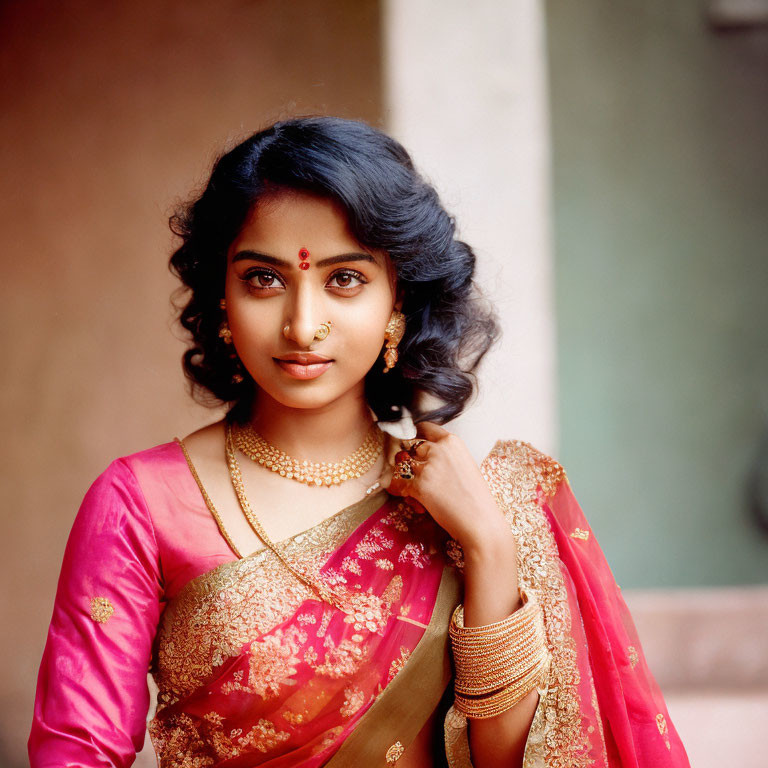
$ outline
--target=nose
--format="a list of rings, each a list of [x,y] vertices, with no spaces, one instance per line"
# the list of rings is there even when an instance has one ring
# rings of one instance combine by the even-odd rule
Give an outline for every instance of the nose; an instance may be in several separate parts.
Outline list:
[[[313,294],[312,288],[309,282],[300,281],[303,285],[298,285],[293,294],[293,300],[286,304],[288,311],[283,323],[283,332],[285,337],[294,342],[300,349],[308,349],[315,340],[315,336],[321,323],[328,319],[319,316],[322,311],[321,306],[322,302]]]

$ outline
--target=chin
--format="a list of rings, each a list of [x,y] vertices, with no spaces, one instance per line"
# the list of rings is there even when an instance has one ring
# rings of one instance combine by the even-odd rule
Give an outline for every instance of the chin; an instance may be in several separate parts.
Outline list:
[[[263,390],[273,400],[283,406],[300,410],[319,409],[331,403],[340,397],[340,393],[329,392],[327,388],[321,391],[321,387],[317,387],[314,392],[310,392],[308,388],[303,392],[289,392],[282,388],[273,388],[261,387],[257,382],[257,386]]]

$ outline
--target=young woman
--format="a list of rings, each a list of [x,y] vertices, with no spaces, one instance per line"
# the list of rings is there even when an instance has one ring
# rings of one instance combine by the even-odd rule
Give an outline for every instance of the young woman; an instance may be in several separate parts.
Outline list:
[[[146,675],[151,670],[159,689],[157,711],[148,728],[162,768],[365,766],[687,766],[687,758],[644,657],[624,601],[559,464],[522,441],[499,440],[478,467],[461,440],[443,426],[460,413],[473,393],[473,372],[498,333],[497,324],[474,290],[474,253],[454,235],[454,223],[399,143],[364,123],[327,117],[283,121],[255,134],[220,158],[203,193],[171,221],[182,242],[170,263],[189,291],[180,321],[192,337],[183,366],[196,391],[230,407],[226,418],[187,436],[113,461],[86,493],[68,542],[39,679],[29,747],[32,767],[130,765],[143,743],[149,702]],[[383,427],[412,414],[417,438],[398,442]]]

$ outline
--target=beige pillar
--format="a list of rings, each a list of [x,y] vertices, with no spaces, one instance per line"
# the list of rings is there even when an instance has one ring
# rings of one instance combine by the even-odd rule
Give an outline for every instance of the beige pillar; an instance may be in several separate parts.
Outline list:
[[[472,245],[478,255],[478,281],[498,308],[504,331],[503,340],[485,359],[480,373],[480,399],[449,427],[463,436],[477,459],[482,457],[497,439],[523,439],[546,451],[555,451],[556,423],[554,328],[549,221],[549,160],[543,7],[538,0],[503,2],[496,0],[387,0],[383,4],[385,98],[387,129],[408,147],[417,165],[437,187],[449,211],[457,217],[461,237]]]

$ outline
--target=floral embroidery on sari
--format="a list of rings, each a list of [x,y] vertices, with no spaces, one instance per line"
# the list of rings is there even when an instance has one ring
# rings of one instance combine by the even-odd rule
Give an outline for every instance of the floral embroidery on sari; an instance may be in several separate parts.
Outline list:
[[[344,703],[340,710],[342,717],[348,718],[355,714],[365,702],[365,694],[358,686],[351,685],[344,689],[345,698]]]
[[[411,650],[401,646],[400,651],[400,656],[391,662],[387,679],[388,684],[404,666],[411,654]]]
[[[344,611],[322,602],[266,551],[218,567],[189,583],[167,607],[161,623],[153,672],[159,687],[158,709],[149,731],[163,768],[185,768],[189,765],[214,766],[224,759],[247,756],[249,768],[271,758],[295,753],[295,765],[321,765],[305,758],[335,749],[404,664],[427,626],[447,560],[426,554],[437,551],[433,539],[443,548],[445,533],[426,515],[406,531],[382,523],[399,506],[398,516],[407,517],[406,504],[389,500],[362,522],[335,516],[329,525],[284,545],[286,555],[336,590]],[[411,622],[393,621],[407,601],[416,618]],[[352,572],[361,579],[352,585],[347,577]],[[383,552],[391,567],[380,567]]]

